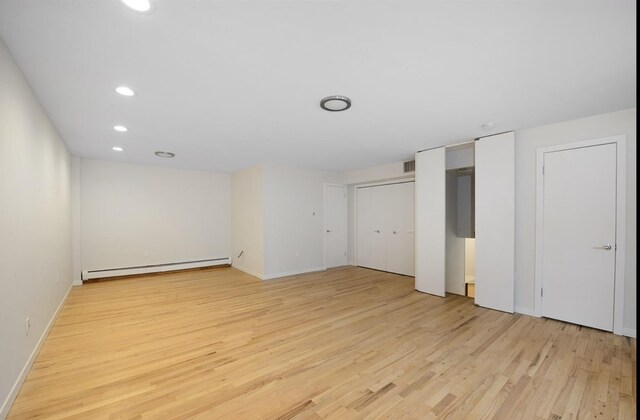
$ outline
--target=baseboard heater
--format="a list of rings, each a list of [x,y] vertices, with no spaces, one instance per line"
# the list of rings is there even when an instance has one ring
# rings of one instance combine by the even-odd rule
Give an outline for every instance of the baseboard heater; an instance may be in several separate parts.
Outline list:
[[[231,265],[231,258],[218,258],[212,259],[192,261],[158,264],[139,266],[117,268],[93,270],[82,271],[82,280],[87,280],[99,278],[104,278],[140,274],[155,273],[204,267],[222,265]]]

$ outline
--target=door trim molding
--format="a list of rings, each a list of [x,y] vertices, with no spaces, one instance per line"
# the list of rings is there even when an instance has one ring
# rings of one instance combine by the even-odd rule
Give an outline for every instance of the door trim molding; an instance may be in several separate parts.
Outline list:
[[[344,184],[334,183],[323,183],[323,228],[322,232],[323,244],[323,265],[322,269],[326,270],[327,268],[326,232],[327,228],[327,187],[337,187],[344,188],[346,196],[347,204],[347,211],[345,215],[346,218],[345,223],[346,228],[345,233],[346,239],[345,237],[346,249],[347,255],[345,255],[345,265],[349,265],[348,256],[348,228],[349,230],[348,221],[348,215],[349,211],[348,204],[348,186]]]
[[[536,170],[536,211],[535,278],[535,295],[534,316],[542,317],[542,255],[544,239],[543,234],[544,186],[543,171],[544,157],[545,153],[611,144],[616,144],[616,246],[614,284],[614,312],[613,333],[624,336],[625,330],[623,326],[626,247],[626,135],[615,136],[575,142],[537,149]]]

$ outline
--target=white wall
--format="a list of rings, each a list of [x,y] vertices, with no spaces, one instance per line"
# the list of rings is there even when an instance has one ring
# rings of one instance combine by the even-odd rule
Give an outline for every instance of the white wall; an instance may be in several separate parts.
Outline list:
[[[264,203],[265,217],[264,221],[265,235],[265,278],[272,278],[304,272],[320,270],[324,268],[323,253],[324,183],[337,183],[342,179],[338,173],[308,170],[268,164],[264,166]]]
[[[351,185],[356,184],[362,184],[410,177],[414,177],[414,173],[404,173],[404,161],[392,163],[343,173],[342,178],[343,183]]]
[[[475,151],[474,142],[467,143],[456,146],[448,147],[446,151],[446,169],[449,170],[451,169],[466,168],[474,166],[475,162]]]
[[[265,269],[264,256],[264,169],[261,164],[236,173],[231,176],[231,203],[232,259],[234,267],[260,278],[264,276]],[[242,257],[237,257],[242,251]]]
[[[163,167],[138,165],[88,159],[82,159],[80,167],[80,211],[81,265],[83,271],[129,267],[230,257],[230,176],[206,172],[181,170]]]
[[[516,311],[533,312],[534,302],[535,235],[536,187],[536,149],[543,147],[617,135],[627,135],[627,151],[626,270],[624,328],[635,332],[636,326],[636,210],[636,108],[530,129],[517,131],[515,152],[516,158],[516,205],[515,209],[516,227],[515,233],[516,239],[515,273],[516,277]]]
[[[71,279],[71,224],[70,157],[64,144],[2,40],[0,40],[0,278],[0,418],[5,416],[18,389],[16,385],[27,373],[40,340],[70,287]],[[31,320],[30,334],[26,334],[25,319],[28,315]]]

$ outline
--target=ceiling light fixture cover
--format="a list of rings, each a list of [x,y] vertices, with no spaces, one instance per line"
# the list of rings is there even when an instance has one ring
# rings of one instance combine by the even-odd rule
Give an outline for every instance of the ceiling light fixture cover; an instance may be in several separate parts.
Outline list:
[[[152,13],[152,5],[151,0],[120,0],[120,2],[129,8],[137,12],[146,13]]]
[[[125,96],[134,96],[135,94],[135,92],[130,88],[126,86],[120,86],[115,89],[118,94]]]
[[[325,110],[333,112],[343,111],[349,109],[351,106],[351,101],[348,97],[336,95],[326,97],[320,101],[320,106]]]
[[[122,147],[118,146],[114,146],[113,145],[112,150],[119,152],[121,152],[125,150]]]
[[[171,152],[160,151],[156,151],[155,154],[157,156],[163,158],[171,158],[175,157],[175,154]]]
[[[120,125],[116,125],[112,128],[116,131],[121,132],[126,132],[129,130],[124,126]]]

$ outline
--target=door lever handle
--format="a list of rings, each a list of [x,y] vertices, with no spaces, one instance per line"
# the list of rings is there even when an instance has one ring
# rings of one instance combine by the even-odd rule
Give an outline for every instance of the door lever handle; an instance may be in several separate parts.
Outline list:
[[[606,244],[604,245],[603,245],[599,247],[594,247],[594,249],[610,250],[612,249],[612,245],[610,244]]]

